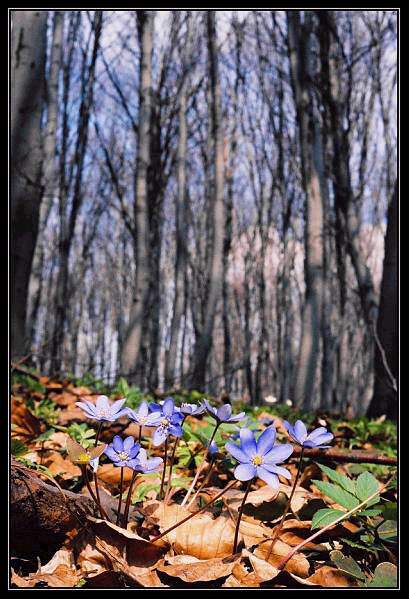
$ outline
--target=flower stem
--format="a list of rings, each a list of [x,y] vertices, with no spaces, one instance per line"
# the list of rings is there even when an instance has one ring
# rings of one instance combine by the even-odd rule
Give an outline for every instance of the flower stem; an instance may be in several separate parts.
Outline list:
[[[139,430],[138,441],[139,445],[141,445],[142,429],[142,425],[139,425]]]
[[[238,480],[234,480],[228,485],[210,501],[198,510],[190,514],[180,521],[171,527],[167,529],[162,533],[150,541],[153,543],[167,535],[170,532],[192,518],[196,515],[203,512],[207,507],[211,505],[221,497],[225,493],[235,485],[237,484]]]
[[[98,505],[101,512],[101,502],[99,488],[97,473],[95,471],[93,474],[93,478],[96,492],[97,500]],[[96,447],[98,443],[102,429],[103,425],[103,421],[100,421],[96,436],[96,437],[94,445]]]
[[[301,473],[303,456],[304,451],[304,447],[302,447],[299,460],[298,467],[296,475],[290,495],[285,508],[281,519],[278,525],[277,525],[271,538],[271,543],[266,557],[266,561],[268,561],[278,536],[278,535],[282,528],[286,517],[291,506],[291,502],[293,498],[298,481]]]
[[[102,506],[95,495],[90,485],[87,474],[87,464],[84,464],[80,466],[82,473],[83,478],[91,497],[98,507],[100,513],[102,518],[108,519],[107,515],[103,509]]]
[[[164,486],[166,472],[167,460],[168,441],[167,437],[165,441],[164,454],[164,461],[162,474],[161,483],[159,494],[159,500],[161,500]]]
[[[244,494],[242,502],[239,509],[238,519],[236,525],[235,533],[234,538],[232,555],[234,555],[235,554],[237,550],[238,538],[240,523],[244,507],[251,485],[253,479],[249,479],[246,490]]]
[[[179,438],[176,438],[175,441],[172,452],[170,460],[169,473],[167,485],[167,487],[164,500],[166,505],[168,503],[169,495],[171,488],[172,472],[175,455],[176,450],[179,442]]]
[[[124,468],[125,467],[121,466],[120,485],[120,492],[119,496],[118,509],[116,521],[116,525],[120,524],[119,523],[121,510],[122,502],[123,482],[123,478]]]
[[[203,459],[190,486],[181,504],[181,507],[185,505],[191,493],[194,488],[199,477],[203,469],[207,459],[209,452],[211,444],[215,436],[219,426],[220,426],[220,422],[217,422],[216,426],[211,437],[209,442]]]
[[[137,471],[134,471],[132,477],[131,482],[129,487],[126,501],[123,518],[123,528],[127,528],[130,506],[132,494],[133,487],[137,476]]]
[[[210,465],[210,467],[206,476],[201,484],[193,496],[190,502],[189,501],[189,506],[193,503],[200,492],[205,486],[209,480],[214,468],[216,462],[215,458],[212,458]]]
[[[306,539],[305,539],[290,551],[279,563],[276,567],[279,570],[283,570],[285,566],[292,556],[296,553],[303,547],[321,535],[332,527],[361,509],[363,507],[372,499],[383,492],[387,488],[394,478],[396,474],[393,474],[388,481],[375,492],[357,506],[345,513],[331,523],[322,528]]]

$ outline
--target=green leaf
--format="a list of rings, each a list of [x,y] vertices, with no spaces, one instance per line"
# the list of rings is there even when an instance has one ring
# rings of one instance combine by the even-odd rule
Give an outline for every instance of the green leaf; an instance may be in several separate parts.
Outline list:
[[[368,544],[360,543],[347,538],[340,538],[340,541],[342,541],[342,543],[354,548],[362,550],[366,552],[369,552],[377,556],[378,552],[377,549],[371,548],[373,547]]]
[[[395,565],[389,562],[383,562],[377,566],[375,570],[373,579],[369,582],[367,586],[372,588],[376,587],[385,588],[397,588],[397,569]]]
[[[341,474],[338,472],[322,464],[317,464],[320,468],[332,481],[336,483],[340,486],[345,490],[353,495],[357,494],[356,493],[355,486],[355,482],[346,476]]]
[[[385,520],[397,520],[397,503],[395,502],[388,501],[383,507],[382,509]]]
[[[387,520],[380,525],[377,530],[379,537],[383,540],[391,540],[397,537],[397,522],[394,520]]]
[[[359,511],[358,515],[361,516],[375,517],[376,516],[381,514],[383,510],[379,509],[366,509],[368,510]]]
[[[311,482],[313,482],[322,493],[340,505],[348,510],[350,510],[358,506],[360,502],[357,498],[340,487],[331,483],[315,480]]]
[[[18,458],[28,453],[29,449],[25,444],[17,439],[11,439],[11,453],[14,457]]]
[[[344,556],[341,551],[335,550],[330,552],[330,557],[332,561],[337,567],[339,569],[360,580],[365,581],[365,575],[360,568],[357,562],[351,557]]]
[[[364,472],[360,474],[356,482],[356,495],[360,500],[360,502],[364,501],[379,489],[379,483],[373,475],[368,472]],[[367,505],[372,504],[373,499]]]
[[[311,524],[311,530],[323,527],[332,523],[345,513],[343,511],[327,508],[321,509],[316,512],[313,517]]]

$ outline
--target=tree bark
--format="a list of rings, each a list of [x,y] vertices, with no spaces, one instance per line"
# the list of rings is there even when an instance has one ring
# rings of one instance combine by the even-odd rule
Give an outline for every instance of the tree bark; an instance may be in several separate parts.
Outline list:
[[[16,359],[25,353],[25,332],[28,298],[29,281],[37,237],[42,193],[41,180],[42,153],[41,142],[41,118],[44,99],[47,18],[47,11],[35,11],[17,10],[12,12],[11,55],[11,214],[11,354]]]
[[[153,27],[154,17],[152,11],[137,11],[137,21],[141,48],[139,102],[138,151],[135,186],[134,220],[135,224],[134,251],[136,265],[135,288],[133,303],[121,355],[122,372],[132,383],[135,379],[137,365],[141,348],[142,338],[143,319],[145,312],[145,305],[149,289],[149,228],[147,182],[147,175],[150,162],[150,135],[152,83],[152,59]]]
[[[311,80],[311,21],[301,25],[299,14],[291,11],[288,15],[288,39],[290,55],[291,72],[299,129],[303,183],[306,199],[305,222],[305,278],[306,286],[305,301],[302,317],[302,330],[294,392],[295,405],[310,408],[312,404],[319,354],[323,285],[323,198],[324,192],[320,125],[314,110],[314,99],[310,90]]]
[[[33,261],[29,292],[31,307],[28,320],[28,336],[32,344],[35,340],[36,323],[42,295],[43,283],[44,241],[41,237],[45,229],[52,206],[57,185],[56,174],[56,157],[58,114],[58,86],[61,62],[63,34],[64,11],[54,11],[52,42],[50,58],[50,64],[46,87],[47,123],[45,129],[43,145],[44,150],[43,175],[43,195],[40,209],[39,226],[40,237],[37,241]]]
[[[192,387],[202,391],[205,386],[206,365],[212,345],[212,335],[217,305],[221,295],[223,271],[224,213],[224,172],[221,94],[218,66],[218,59],[216,43],[215,11],[207,11],[208,56],[211,93],[211,130],[214,144],[215,189],[212,213],[212,220],[213,240],[211,258],[211,266],[208,296],[205,311],[204,325],[196,342],[192,383]]]
[[[375,373],[375,385],[373,397],[368,410],[368,417],[377,417],[384,414],[396,420],[398,411],[397,392],[393,380],[397,381],[398,373],[398,187],[396,181],[394,192],[389,206],[387,227],[385,239],[385,247],[379,311],[377,323],[377,337],[379,342],[376,346],[374,367]]]

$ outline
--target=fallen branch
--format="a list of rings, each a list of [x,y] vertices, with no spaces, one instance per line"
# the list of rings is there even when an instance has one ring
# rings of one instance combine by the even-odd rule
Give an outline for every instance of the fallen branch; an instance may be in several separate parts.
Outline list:
[[[304,448],[304,458],[312,458],[318,461],[333,461],[341,463],[366,463],[387,465],[396,466],[398,462],[396,458],[379,455],[378,453],[358,450],[344,450],[332,448],[325,451],[318,448]],[[292,455],[297,458],[300,455],[302,448],[296,446]]]
[[[96,507],[92,501],[85,496],[57,488],[46,483],[33,471],[13,459],[11,464],[10,481],[10,529],[11,551],[20,557],[44,556],[54,549],[60,547],[65,538],[67,532],[80,527],[85,521],[87,514],[97,514]]]

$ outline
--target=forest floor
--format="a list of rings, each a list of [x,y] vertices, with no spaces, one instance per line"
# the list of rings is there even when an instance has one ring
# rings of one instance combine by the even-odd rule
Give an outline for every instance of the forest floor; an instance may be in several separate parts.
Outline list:
[[[188,416],[183,426],[184,434],[177,446],[167,501],[159,500],[162,471],[137,476],[132,492],[129,521],[125,529],[115,524],[121,487],[121,468],[114,466],[104,454],[97,470],[101,503],[107,518],[101,518],[87,488],[80,467],[68,458],[66,446],[69,437],[86,449],[93,447],[97,426],[76,404],[77,400],[95,402],[98,395],[107,394],[111,400],[127,397],[126,405],[135,410],[144,399],[158,401],[163,398],[148,397],[122,379],[113,390],[90,378],[54,380],[33,373],[12,372],[11,429],[11,587],[137,588],[152,587],[193,588],[253,587],[258,588],[397,587],[397,487],[396,483],[397,425],[383,418],[345,420],[340,417],[299,412],[288,406],[264,406],[252,408],[245,404],[233,405],[233,413],[244,410],[248,417],[246,424],[256,435],[273,423],[280,443],[290,442],[282,421],[301,418],[309,429],[324,426],[335,435],[330,450],[305,450],[300,474],[286,519],[282,519],[299,465],[299,447],[283,465],[292,473],[291,482],[281,477],[278,491],[255,478],[239,518],[247,483],[233,483],[236,463],[223,447],[238,431],[238,424],[222,424],[214,438],[219,450],[201,472],[196,488],[205,483],[191,505],[180,505],[201,463],[215,424],[208,415]],[[115,422],[104,422],[100,442],[110,444],[114,435],[139,437],[139,426],[124,416]],[[152,428],[142,427],[141,444],[151,456],[164,456],[164,446],[152,446]],[[188,392],[173,395],[176,404],[201,401],[204,395]],[[132,470],[123,468],[122,498],[125,503],[132,476]],[[202,512],[156,540],[176,523],[203,507]],[[237,552],[233,553],[235,529],[240,522]],[[315,533],[318,537],[303,543]]]

